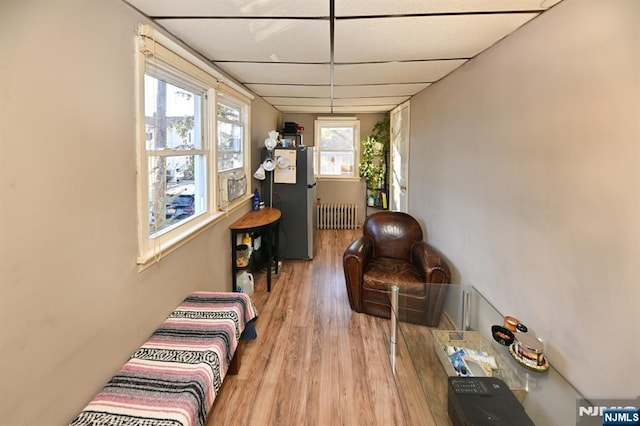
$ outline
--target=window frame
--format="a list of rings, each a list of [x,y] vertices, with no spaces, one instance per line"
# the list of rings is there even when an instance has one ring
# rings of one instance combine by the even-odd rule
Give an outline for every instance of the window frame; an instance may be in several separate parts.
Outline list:
[[[202,211],[194,212],[193,216],[186,218],[181,221],[148,235],[150,239],[161,238],[163,234],[170,233],[182,225],[184,220],[195,220],[208,210],[209,199],[208,188],[208,177],[211,161],[210,140],[205,136],[208,132],[208,124],[206,117],[210,112],[211,106],[210,97],[215,97],[215,91],[197,83],[187,76],[180,78],[168,78],[155,70],[145,69],[144,77],[145,81],[149,77],[159,80],[161,79],[167,83],[184,90],[188,90],[192,93],[200,96],[199,106],[194,114],[196,119],[194,136],[199,136],[200,140],[194,144],[194,149],[174,149],[168,146],[162,149],[154,149],[147,146],[145,136],[145,146],[139,148],[144,151],[145,165],[149,166],[152,159],[157,158],[169,159],[189,156],[198,157],[198,169],[202,169],[202,175],[198,174],[194,187],[195,205],[199,206]],[[149,192],[150,180],[146,178],[147,186],[147,196]],[[145,176],[150,176],[151,171],[147,168]],[[147,197],[147,203],[151,204],[151,200]],[[145,133],[147,129],[145,116]],[[166,188],[168,194],[171,188]],[[145,83],[145,96],[147,95]],[[149,229],[153,227],[148,223]]]
[[[250,157],[250,143],[249,132],[251,112],[250,103],[247,99],[237,94],[223,88],[218,90],[216,101],[215,119],[216,137],[214,150],[215,154],[216,179],[218,191],[217,208],[225,211],[238,200],[227,201],[227,196],[223,193],[226,189],[222,187],[228,178],[234,178],[243,175],[245,182],[245,196],[248,195],[249,180],[251,176],[250,169],[251,158]],[[219,121],[232,124],[240,124],[242,128],[243,139],[241,156],[243,164],[239,167],[221,170],[218,169],[218,159],[220,154],[218,137],[218,125]],[[218,105],[220,103],[240,109],[240,113],[241,117],[239,121],[227,120],[225,119],[221,120],[218,116]]]
[[[359,180],[360,146],[360,121],[355,117],[318,117],[314,122],[314,138],[315,142],[314,151],[315,158],[314,162],[316,178],[320,180]],[[332,175],[322,174],[321,167],[322,148],[321,147],[321,129],[324,127],[352,127],[354,132],[353,149],[353,169],[351,174],[347,175]]]
[[[232,97],[245,110],[242,142],[243,166],[234,170],[250,177],[250,115],[252,95],[234,83],[224,80],[220,73],[178,44],[146,24],[139,24],[136,41],[136,102],[137,168],[138,204],[137,208],[138,224],[138,255],[136,261],[141,270],[157,262],[166,255],[194,238],[210,226],[226,217],[227,213],[238,208],[251,197],[248,189],[242,197],[224,205],[226,212],[219,208],[219,195],[218,190],[220,177],[217,171],[217,106],[218,96]],[[199,90],[203,98],[201,102],[201,139],[197,150],[184,150],[184,155],[196,154],[203,157],[204,174],[199,181],[201,190],[204,195],[203,210],[173,225],[154,233],[150,231],[150,188],[149,161],[158,150],[148,150],[146,137],[145,102],[145,78],[147,74],[157,78],[165,76],[168,83]],[[181,154],[182,151],[169,150],[165,155]]]

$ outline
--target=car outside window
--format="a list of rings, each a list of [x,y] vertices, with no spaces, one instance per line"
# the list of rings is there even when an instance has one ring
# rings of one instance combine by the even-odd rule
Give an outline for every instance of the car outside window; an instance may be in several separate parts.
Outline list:
[[[240,206],[243,200],[248,200],[245,187],[235,182],[246,182],[250,160],[247,145],[250,141],[249,125],[251,94],[233,82],[222,80],[223,76],[208,64],[195,56],[171,39],[156,31],[149,25],[140,24],[137,29],[136,82],[136,97],[138,132],[137,142],[138,158],[138,235],[139,245],[137,263],[143,269],[192,239],[204,228],[225,217],[222,206],[227,210]],[[232,187],[233,191],[221,191],[221,186]]]
[[[201,149],[203,145],[202,138],[204,124],[202,118],[203,105],[206,89],[197,90],[181,87],[179,83],[173,84],[151,74],[146,74],[144,78],[145,102],[145,119],[146,151],[148,163],[149,237],[154,238],[160,233],[175,227],[192,216],[205,212],[207,204],[206,172],[207,152]],[[174,205],[180,197],[185,197],[187,192],[191,203],[191,209],[180,209],[180,214],[176,214]]]

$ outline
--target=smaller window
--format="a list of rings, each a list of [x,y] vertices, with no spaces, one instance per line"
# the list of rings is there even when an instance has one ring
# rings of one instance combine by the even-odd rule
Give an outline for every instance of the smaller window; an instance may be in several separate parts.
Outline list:
[[[316,168],[318,177],[326,177],[349,178],[357,177],[358,150],[359,132],[359,121],[355,119],[336,119],[328,120],[320,119],[315,121]]]
[[[240,100],[233,97],[224,92],[219,92],[217,99],[217,149],[216,153],[218,182],[219,189],[218,206],[224,208],[232,201],[243,196],[247,190],[247,182],[245,170],[247,152],[245,148],[247,142],[248,112],[249,106]]]
[[[219,96],[217,106],[217,148],[218,172],[224,172],[243,168],[243,147],[245,120],[244,107],[235,103],[232,101]]]

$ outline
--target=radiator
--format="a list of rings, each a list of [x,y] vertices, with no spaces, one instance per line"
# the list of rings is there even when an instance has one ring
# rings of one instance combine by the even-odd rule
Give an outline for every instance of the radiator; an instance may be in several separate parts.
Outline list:
[[[317,206],[317,229],[355,229],[357,226],[357,206],[354,204],[321,204]]]

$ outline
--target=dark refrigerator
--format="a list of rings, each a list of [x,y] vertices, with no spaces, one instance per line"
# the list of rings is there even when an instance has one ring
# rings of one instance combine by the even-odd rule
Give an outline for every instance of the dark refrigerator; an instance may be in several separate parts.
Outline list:
[[[279,259],[311,259],[315,256],[316,232],[316,186],[313,163],[313,148],[304,146],[285,148],[276,148],[270,153],[265,150],[265,156],[271,156],[276,163],[276,167],[263,182],[262,195],[266,205],[279,209],[282,213],[280,224],[279,245]]]

